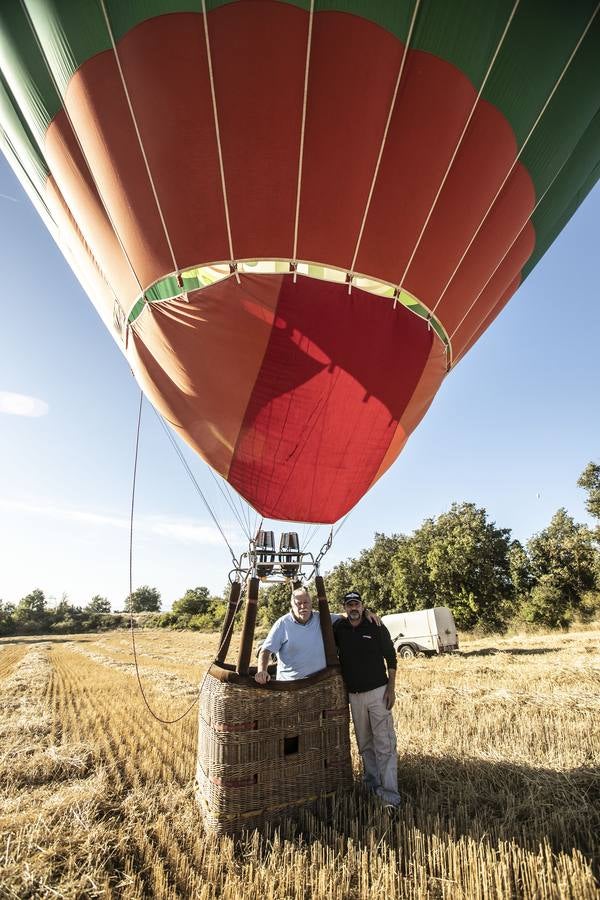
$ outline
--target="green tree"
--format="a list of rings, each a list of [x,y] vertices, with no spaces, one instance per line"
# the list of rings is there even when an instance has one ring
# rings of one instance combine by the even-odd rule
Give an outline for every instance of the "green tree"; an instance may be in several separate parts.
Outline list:
[[[567,628],[572,619],[572,613],[565,594],[560,590],[551,575],[543,575],[532,589],[529,595],[522,604],[520,611],[520,615],[523,620],[530,623],[550,628]]]
[[[126,612],[144,612],[142,611],[156,612],[160,611],[161,601],[161,596],[159,591],[146,585],[141,587],[134,591],[126,598],[125,605]]]
[[[372,546],[362,551],[352,566],[354,583],[351,587],[359,591],[364,604],[379,612],[384,613],[393,611],[396,605],[391,587],[393,562],[404,537],[394,534],[390,536],[377,532],[374,537],[374,542]]]
[[[528,549],[531,562],[531,570],[537,584],[532,591],[531,603],[524,609],[525,618],[534,623],[555,626],[564,626],[579,608],[584,594],[596,586],[595,554],[591,532],[586,526],[576,523],[562,507],[554,515],[548,527],[530,539]]]
[[[353,589],[359,589],[356,585],[357,580],[356,561],[352,559],[340,563],[325,575],[324,579],[329,605],[332,611],[338,611],[343,595]]]
[[[60,600],[56,604],[51,611],[52,620],[59,621],[69,616],[74,608],[70,602],[66,593],[63,593]]]
[[[47,602],[44,593],[41,589],[35,589],[29,594],[22,598],[18,604],[14,612],[13,617],[18,626],[23,626],[29,629],[33,628],[38,629],[42,628],[48,623]]]
[[[86,611],[93,614],[107,614],[111,612],[111,605],[107,598],[100,595],[94,595],[86,607]]]
[[[598,520],[598,524],[593,532],[593,537],[596,543],[595,549],[595,586],[597,591],[600,591],[600,465],[590,462],[586,467],[578,480],[577,484],[587,492],[586,507],[589,514],[593,517]],[[592,605],[592,610],[600,605],[600,597],[594,598],[588,598]]]
[[[295,586],[300,586],[300,582],[286,582],[272,584],[267,587],[261,587],[259,597],[259,608],[261,624],[268,627],[277,619],[289,611],[292,592]]]
[[[508,556],[510,576],[514,591],[515,600],[518,604],[528,595],[535,581],[531,571],[531,563],[526,549],[518,540],[514,540],[510,543]]]
[[[214,602],[207,587],[201,586],[194,588],[188,589],[182,597],[173,603],[172,611],[176,616],[188,615],[190,616],[206,614]]]
[[[14,630],[15,624],[13,617],[13,614],[15,609],[14,605],[6,603],[0,599],[0,635],[5,635],[10,634]]]
[[[331,608],[336,611],[340,606],[342,598],[346,592],[353,589],[359,591],[364,603],[373,610],[382,613],[393,611],[397,605],[391,588],[393,560],[400,544],[405,540],[404,536],[393,534],[389,536],[382,533],[375,533],[373,545],[361,551],[358,557],[339,564],[324,578]]]
[[[600,465],[590,462],[583,471],[577,482],[578,486],[582,488],[587,492],[586,507],[589,514],[593,517],[600,520]]]
[[[48,611],[48,623],[51,630],[58,633],[74,633],[89,628],[90,624],[81,608],[70,603],[67,594],[63,593],[60,600],[52,609]]]
[[[487,631],[503,630],[510,611],[514,592],[509,563],[510,530],[496,527],[495,523],[488,522],[486,510],[471,503],[454,504],[449,511],[435,519],[427,519],[411,537],[399,541],[392,568],[393,576],[393,595],[403,610],[422,609],[435,606],[448,606],[452,611],[459,627],[469,629],[477,626]]]

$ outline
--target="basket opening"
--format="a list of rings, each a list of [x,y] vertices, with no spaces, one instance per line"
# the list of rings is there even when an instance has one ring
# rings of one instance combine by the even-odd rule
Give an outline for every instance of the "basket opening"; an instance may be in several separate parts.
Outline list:
[[[284,755],[288,755],[297,754],[299,751],[299,737],[297,734],[296,736],[286,737],[284,739]]]

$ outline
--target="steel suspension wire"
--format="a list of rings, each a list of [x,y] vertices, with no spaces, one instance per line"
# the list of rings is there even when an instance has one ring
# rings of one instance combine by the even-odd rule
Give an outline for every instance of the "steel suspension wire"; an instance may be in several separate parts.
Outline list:
[[[208,471],[228,506],[249,541],[251,537],[250,530],[249,519],[243,510],[240,503],[240,510],[236,509],[231,493],[226,482],[222,484],[220,479],[215,474],[209,466]],[[240,517],[240,512],[242,513],[244,520]]]
[[[149,712],[159,723],[166,725],[175,724],[187,716],[198,702],[201,688],[198,691],[194,700],[182,714],[172,719],[165,719],[156,714],[150,705],[143,686],[139,669],[135,639],[135,630],[133,616],[133,605],[132,601],[133,587],[133,528],[137,469],[139,450],[139,441],[141,425],[143,398],[143,393],[140,389],[140,396],[136,436],[132,485],[130,519],[129,558],[129,598],[130,628],[136,676],[140,693]]]
[[[329,551],[337,534],[346,522],[351,514],[352,510],[343,517],[343,518],[335,528],[332,524],[328,537],[323,544],[315,558],[315,564],[307,579],[309,582],[317,572],[323,558]],[[307,544],[313,540],[320,526],[316,524]]]
[[[350,510],[343,518],[339,523],[333,532],[331,540],[333,541],[341,529],[345,524],[350,516],[353,510]]]
[[[220,524],[189,465],[162,416],[154,410],[166,434],[196,489],[204,504],[212,520],[222,537],[230,553],[234,568],[239,568],[239,563],[231,546]]]

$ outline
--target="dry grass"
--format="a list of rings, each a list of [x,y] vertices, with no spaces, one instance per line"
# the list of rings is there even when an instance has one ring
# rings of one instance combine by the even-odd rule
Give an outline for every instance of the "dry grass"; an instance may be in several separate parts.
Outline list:
[[[395,714],[400,754],[400,785],[405,801],[400,818],[393,822],[360,789],[275,830],[248,833],[237,841],[203,835],[192,791],[196,742],[195,715],[165,728],[150,717],[137,694],[127,634],[0,641],[0,898],[222,898],[226,900],[304,898],[486,898],[548,898],[582,900],[600,897],[595,875],[600,827],[600,656],[597,632],[465,642],[460,657],[407,662],[401,665]],[[185,708],[216,647],[217,636],[149,632],[138,635],[140,665],[148,695],[160,715],[170,717]]]
[[[0,681],[10,675],[18,663],[27,651],[27,647],[23,645],[0,644]]]

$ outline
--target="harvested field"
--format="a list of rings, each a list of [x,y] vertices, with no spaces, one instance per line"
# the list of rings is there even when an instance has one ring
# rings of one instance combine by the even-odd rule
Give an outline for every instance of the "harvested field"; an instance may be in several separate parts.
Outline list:
[[[226,900],[304,898],[518,898],[588,900],[600,897],[597,879],[600,825],[600,632],[464,642],[462,654],[451,658],[400,662],[395,713],[400,759],[401,816],[394,822],[360,789],[277,829],[247,832],[238,840],[205,836],[193,797],[196,739],[195,711],[176,725],[163,726],[150,716],[138,694],[127,633],[0,640],[0,898],[222,898]],[[140,670],[146,693],[160,717],[174,717],[190,703],[217,645],[217,635],[144,631],[137,636]]]

